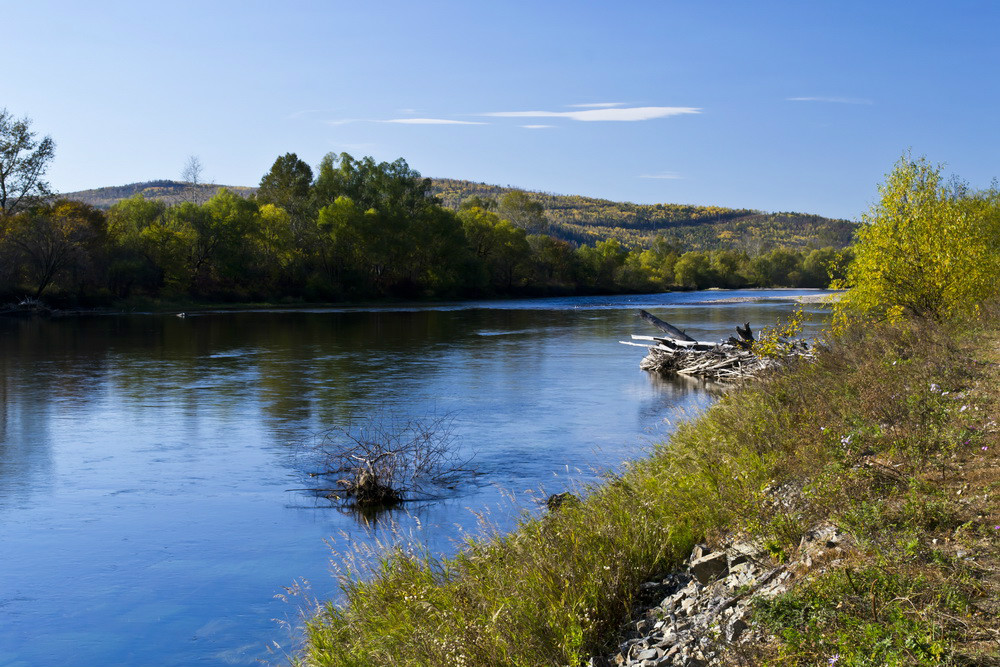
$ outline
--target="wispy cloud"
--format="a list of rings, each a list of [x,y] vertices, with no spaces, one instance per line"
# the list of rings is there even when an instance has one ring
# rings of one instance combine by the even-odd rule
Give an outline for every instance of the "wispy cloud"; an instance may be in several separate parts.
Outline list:
[[[618,102],[603,102],[598,103],[571,105],[575,110],[568,111],[503,111],[477,114],[482,117],[529,118],[559,118],[587,122],[611,121],[626,122],[642,121],[679,115],[702,113],[701,109],[693,107],[673,107],[661,106],[627,107]],[[390,119],[358,118],[350,118],[327,120],[327,124],[335,126],[353,123],[386,123],[408,125],[488,125],[485,121],[460,120],[449,118],[425,117],[399,117]],[[546,124],[526,124],[519,127],[530,129],[548,129],[556,126]]]
[[[345,118],[347,119],[335,119],[325,121],[329,125],[336,126],[357,123],[386,123],[401,124],[424,125],[485,125],[486,123],[479,121],[468,121],[448,119],[432,118],[411,118],[377,119]]]
[[[870,105],[874,103],[871,99],[858,98],[819,96],[813,96],[809,97],[792,97],[786,98],[786,101],[809,102],[815,102],[860,105]]]
[[[476,121],[465,121],[449,119],[431,118],[399,118],[376,122],[403,124],[428,125],[483,125],[487,123]]]
[[[481,115],[494,117],[533,118],[565,118],[577,121],[591,122],[596,121],[641,121],[685,114],[695,114],[700,113],[701,109],[690,107],[627,107],[625,108],[608,108],[590,109],[578,111],[510,111],[486,113]]]
[[[609,108],[625,106],[625,103],[619,102],[603,102],[601,103],[594,103],[578,104],[566,105],[571,108]]]
[[[679,173],[666,171],[650,174],[642,174],[638,177],[646,179],[652,179],[675,180],[683,178]]]

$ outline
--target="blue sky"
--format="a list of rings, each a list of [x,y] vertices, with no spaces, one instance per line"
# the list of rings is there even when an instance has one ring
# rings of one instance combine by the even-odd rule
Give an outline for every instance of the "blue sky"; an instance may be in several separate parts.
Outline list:
[[[981,188],[998,175],[1000,86],[998,82],[1000,4],[990,1],[691,2],[659,1],[352,2],[60,2],[1,2],[6,61],[0,80],[0,107],[33,119],[36,132],[52,135],[58,146],[48,180],[60,192],[179,176],[189,155],[199,156],[207,178],[222,184],[255,185],[278,155],[293,151],[313,166],[330,151],[389,160],[402,157],[423,174],[643,203],[670,202],[807,212],[857,219],[877,197],[877,185],[905,149],[926,157]]]

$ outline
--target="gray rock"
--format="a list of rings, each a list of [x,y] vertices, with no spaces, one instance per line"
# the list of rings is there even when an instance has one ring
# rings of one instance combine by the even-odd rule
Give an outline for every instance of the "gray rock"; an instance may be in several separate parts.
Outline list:
[[[700,583],[704,585],[715,579],[725,577],[728,572],[728,555],[723,551],[719,551],[703,556],[693,561],[690,566],[691,572]]]
[[[800,550],[805,554],[809,556],[815,556],[825,551],[839,547],[842,539],[839,529],[831,524],[823,524],[807,532],[800,540]]]
[[[643,651],[636,656],[637,660],[649,661],[658,660],[664,655],[664,650],[657,648],[650,648]]]
[[[634,645],[641,643],[643,639],[636,638],[634,639],[629,639],[619,645],[619,650],[623,655],[628,655]]]
[[[742,619],[738,617],[734,619],[726,626],[724,635],[726,642],[736,642],[748,626]]]
[[[729,564],[729,572],[732,574],[739,574],[750,573],[756,569],[751,562],[745,560],[738,560],[730,559]]]

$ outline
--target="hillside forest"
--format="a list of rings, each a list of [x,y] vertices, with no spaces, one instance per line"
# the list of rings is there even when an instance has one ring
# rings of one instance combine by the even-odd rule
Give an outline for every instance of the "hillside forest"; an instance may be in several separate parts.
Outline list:
[[[57,304],[98,305],[139,298],[220,302],[305,302],[397,298],[438,298],[640,292],[717,287],[824,287],[844,275],[854,223],[798,214],[766,214],[756,211],[674,205],[633,205],[579,197],[562,197],[455,181],[425,179],[402,159],[389,163],[343,154],[325,156],[315,171],[291,152],[278,158],[256,189],[246,188],[199,188],[177,188],[173,180],[81,193],[79,197],[50,198],[28,209],[0,217],[0,298],[40,297]]]

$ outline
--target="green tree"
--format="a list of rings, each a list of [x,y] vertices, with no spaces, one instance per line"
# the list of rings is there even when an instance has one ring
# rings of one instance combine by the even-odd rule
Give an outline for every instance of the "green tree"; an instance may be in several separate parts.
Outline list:
[[[374,209],[392,215],[415,215],[438,203],[431,193],[431,180],[422,177],[401,158],[391,163],[383,162],[377,164],[371,156],[357,159],[346,153],[336,156],[331,153],[326,155],[321,162],[313,189],[313,194],[318,208],[331,204],[340,196],[348,197],[362,210]]]
[[[50,162],[54,156],[55,144],[48,135],[41,139],[36,139],[36,134],[30,130],[31,122],[27,117],[17,120],[4,107],[0,112],[0,216],[13,214],[38,203],[52,193],[44,177]]]
[[[628,252],[627,257],[615,274],[615,283],[620,288],[631,291],[649,291],[655,289],[656,285],[650,272],[643,267],[641,253],[637,251]]]
[[[744,274],[748,261],[747,256],[743,253],[732,250],[720,250],[711,253],[710,264],[716,279],[718,287],[737,288],[747,285]]]
[[[255,253],[259,260],[258,271],[268,276],[268,285],[271,289],[277,286],[286,268],[294,262],[299,254],[299,250],[295,242],[290,221],[290,214],[284,209],[272,204],[263,204],[258,210],[258,233],[254,235]]]
[[[275,160],[269,172],[262,177],[256,195],[256,200],[261,204],[271,204],[286,210],[293,220],[302,220],[309,214],[313,175],[312,169],[294,153],[287,153]]]
[[[677,285],[687,288],[704,288],[712,284],[711,264],[707,255],[699,251],[690,251],[683,254],[677,261],[675,265],[675,281]]]
[[[358,160],[343,152],[340,156],[328,155],[321,161],[313,188],[314,203],[319,207],[318,226],[324,234],[323,262],[328,274],[355,293],[376,295],[390,293],[406,295],[420,288],[421,283],[443,278],[443,273],[432,279],[427,269],[431,255],[442,261],[440,244],[464,249],[464,244],[456,245],[446,240],[459,233],[458,224],[453,217],[443,216],[435,198],[431,196],[429,179],[423,178],[403,160],[377,163],[369,156]],[[423,243],[430,244],[426,250],[418,247]]]
[[[549,235],[528,235],[527,240],[531,249],[532,281],[543,286],[571,286],[576,282],[579,271],[577,259],[572,245],[564,240],[556,239]]]
[[[624,264],[629,254],[628,250],[616,239],[609,239],[597,242],[594,246],[582,246],[577,250],[577,254],[586,273],[588,281],[592,286],[607,290],[614,289],[616,274]]]
[[[110,285],[113,293],[121,297],[127,297],[135,287],[150,293],[156,293],[163,285],[163,273],[157,265],[144,233],[149,227],[162,220],[168,206],[161,201],[145,199],[140,193],[130,198],[120,201],[111,207],[107,213],[107,232],[110,249],[110,256],[108,269]]]
[[[340,196],[331,204],[319,210],[318,226],[330,238],[327,265],[332,276],[351,292],[362,295],[375,295],[384,294],[394,280],[397,270],[402,266],[402,254],[407,246],[401,230],[394,225],[402,220],[381,213],[375,208],[363,209],[350,197]]]
[[[658,235],[649,247],[640,254],[640,261],[643,269],[658,288],[664,289],[673,284],[675,279],[674,268],[679,255],[677,248],[666,240],[662,235]]]
[[[187,218],[197,232],[197,239],[192,257],[194,277],[201,281],[200,287],[213,287],[223,284],[226,289],[245,288],[260,278],[260,268],[255,251],[260,248],[261,232],[258,207],[256,203],[222,188],[201,207],[188,209]]]
[[[502,219],[495,213],[477,207],[463,210],[458,213],[470,251],[480,260],[490,284],[497,290],[508,291],[522,282],[526,275],[531,254],[531,249],[524,230],[514,226],[508,221]]]
[[[171,294],[183,294],[189,289],[194,274],[191,260],[199,234],[189,220],[190,215],[181,214],[180,207],[172,207],[139,232],[139,243],[143,254],[156,268],[159,286]],[[183,207],[194,207],[184,210],[190,214],[197,212],[198,207],[187,202]]]
[[[458,289],[472,258],[462,226],[455,213],[435,205],[409,227],[408,250],[406,258],[407,274],[397,291],[402,295],[417,290],[428,291],[435,294],[452,293]]]
[[[515,190],[506,194],[499,200],[498,211],[501,218],[509,221],[516,227],[523,229],[530,234],[546,233],[549,225],[544,207],[540,202],[534,200],[523,191]]]
[[[462,200],[458,210],[474,208],[478,207],[488,211],[496,211],[498,205],[496,199],[489,197],[485,197],[478,195],[472,195]]]
[[[896,319],[908,315],[943,319],[975,306],[982,300],[997,293],[997,276],[1000,271],[1000,194],[994,189],[983,192],[970,192],[967,187],[946,184],[941,174],[941,167],[904,154],[879,189],[881,198],[863,218],[864,224],[859,232],[854,261],[850,265],[845,283],[850,288],[841,301],[838,314],[842,317],[853,311]]]
[[[799,270],[801,265],[801,256],[796,253],[783,249],[775,249],[770,254],[770,274],[768,284],[763,286],[777,286],[790,287],[797,286],[801,280],[801,274]]]
[[[81,289],[89,282],[93,284],[93,274],[98,268],[95,260],[103,244],[104,226],[104,215],[98,210],[86,204],[65,200],[60,200],[52,203],[38,206],[17,215],[14,219],[12,238],[14,245],[21,250],[28,279],[35,288],[36,299],[62,274],[69,274],[68,286]]]
[[[819,249],[813,249],[804,257],[801,270],[803,278],[803,285],[807,287],[815,287],[826,288],[835,278],[843,278],[843,275],[837,275],[842,259],[842,254],[832,247],[827,247]]]

